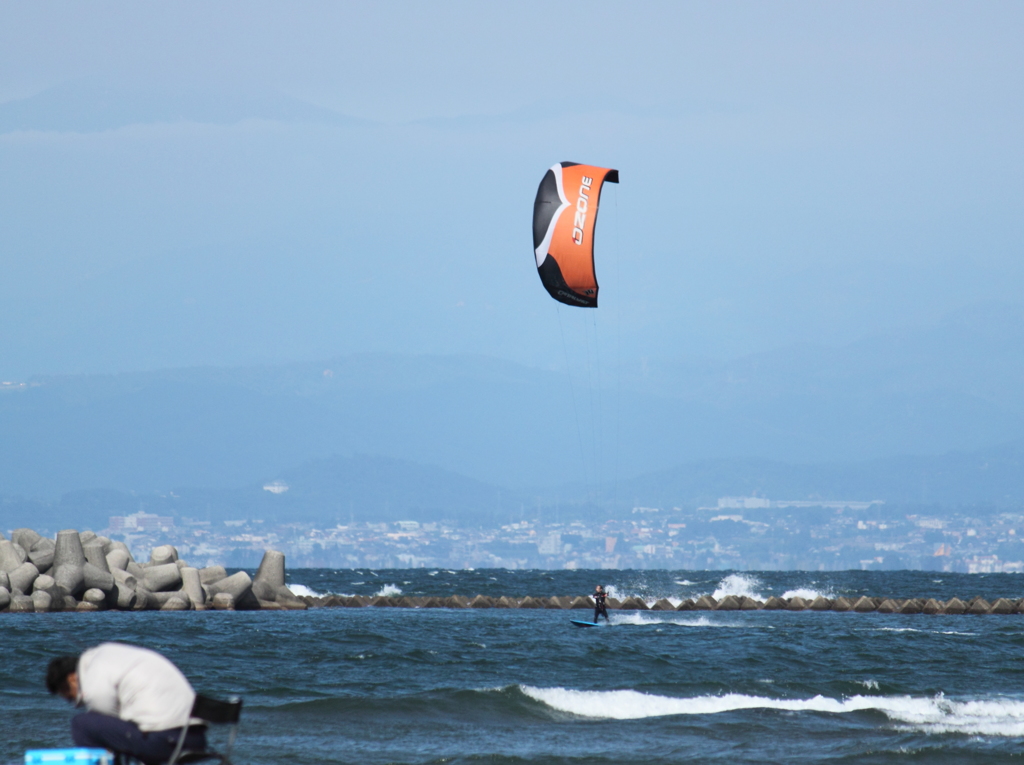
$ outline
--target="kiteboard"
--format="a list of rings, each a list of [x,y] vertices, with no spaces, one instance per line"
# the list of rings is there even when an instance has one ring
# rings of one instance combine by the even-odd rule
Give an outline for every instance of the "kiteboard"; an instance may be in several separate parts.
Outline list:
[[[590,622],[578,620],[571,620],[571,623],[579,627],[596,627],[600,625],[595,622]]]

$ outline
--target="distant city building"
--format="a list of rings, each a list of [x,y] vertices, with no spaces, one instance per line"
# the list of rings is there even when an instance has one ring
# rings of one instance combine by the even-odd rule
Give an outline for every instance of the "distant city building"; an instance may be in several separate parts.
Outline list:
[[[818,507],[830,509],[842,509],[865,510],[876,504],[884,504],[883,500],[861,501],[821,500],[771,500],[761,497],[722,497],[717,500],[717,509],[746,509],[791,508],[805,508]]]
[[[538,543],[538,553],[542,555],[557,555],[562,552],[561,537],[561,533],[555,532],[549,534]]]
[[[717,506],[720,509],[747,509],[768,508],[772,505],[769,499],[757,497],[722,497],[718,499]]]
[[[112,516],[108,518],[109,531],[113,533],[138,533],[168,531],[175,527],[173,517],[160,516],[143,512],[138,512],[127,516]]]

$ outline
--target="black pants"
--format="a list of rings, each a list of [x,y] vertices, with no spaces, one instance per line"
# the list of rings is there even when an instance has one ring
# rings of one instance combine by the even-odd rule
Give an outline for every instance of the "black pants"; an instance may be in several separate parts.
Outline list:
[[[606,606],[602,604],[603,605],[596,605],[595,608],[594,618],[593,619],[594,623],[598,622],[599,617],[603,615],[606,621],[610,621],[607,613]]]
[[[141,731],[135,723],[95,712],[87,712],[71,718],[72,739],[76,746],[106,749],[118,754],[125,754],[138,759],[147,765],[158,765],[169,760],[174,751],[181,733],[181,728],[147,732]],[[191,751],[201,751],[206,749],[205,727],[199,726],[188,729],[184,749]]]

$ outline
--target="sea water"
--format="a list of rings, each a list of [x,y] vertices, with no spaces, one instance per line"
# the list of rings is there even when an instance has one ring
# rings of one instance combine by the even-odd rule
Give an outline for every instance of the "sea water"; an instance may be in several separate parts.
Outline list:
[[[47,659],[109,639],[153,647],[177,663],[199,691],[212,695],[242,695],[245,703],[235,759],[238,763],[461,763],[838,762],[1003,762],[1024,748],[1024,616],[945,616],[796,612],[613,612],[610,626],[580,630],[568,622],[579,610],[332,608],[301,612],[0,614],[0,762],[17,761],[26,749],[69,746],[70,706],[44,690]],[[1016,575],[966,575],[911,572],[749,573],[646,571],[552,572],[409,570],[293,570],[288,573],[293,588],[312,593],[532,596],[588,594],[600,582],[616,595],[676,600],[706,594],[833,596],[865,594],[898,597],[1022,597],[1024,577]]]

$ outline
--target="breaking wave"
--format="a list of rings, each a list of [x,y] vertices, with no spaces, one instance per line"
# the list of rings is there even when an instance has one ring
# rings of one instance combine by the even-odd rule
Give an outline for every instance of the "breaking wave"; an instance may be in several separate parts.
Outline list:
[[[403,594],[401,588],[394,584],[385,584],[379,591],[375,593],[375,597],[389,597]]]
[[[752,628],[756,626],[748,622],[739,623],[735,622],[715,620],[705,615],[694,616],[691,612],[685,615],[677,613],[669,615],[665,612],[654,612],[630,611],[628,612],[613,612],[610,623],[613,626],[629,625],[634,626],[645,626],[662,624],[676,626],[695,627],[732,628]]]
[[[618,600],[623,600],[627,597],[614,585],[606,585],[604,588],[609,598],[612,598]]]
[[[766,598],[758,591],[764,584],[756,577],[748,574],[736,573],[727,576],[721,580],[712,595],[717,601],[731,595],[738,597],[744,596],[758,600],[762,600]]]
[[[301,597],[303,596],[320,597],[324,594],[319,592],[318,592],[304,585],[298,584],[289,584],[288,587],[294,595]]]
[[[996,736],[1024,736],[1024,701],[1005,698],[952,701],[941,695],[933,697],[887,696],[854,696],[844,699],[834,699],[818,695],[808,699],[777,699],[739,694],[682,698],[653,695],[630,690],[600,691],[581,691],[562,688],[540,688],[524,686],[520,689],[528,697],[558,711],[589,718],[625,720],[674,715],[704,715],[752,709],[775,709],[783,711],[840,714],[869,711],[879,712],[903,729],[935,734],[948,733]]]
[[[785,591],[781,597],[786,598],[800,597],[811,602],[819,596],[829,599],[835,599],[834,593],[828,589],[822,590],[806,587]]]

